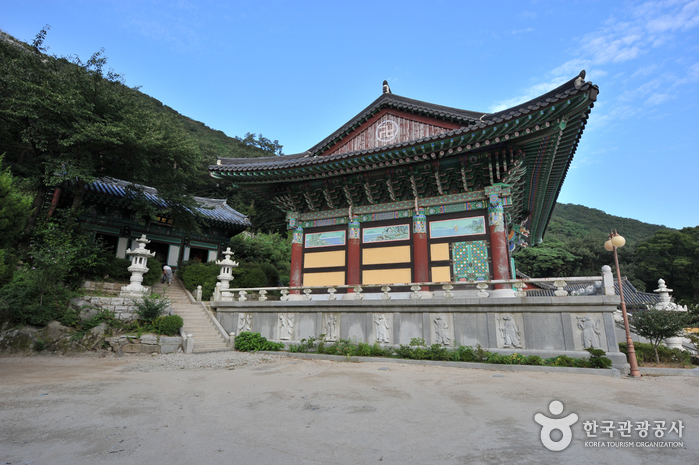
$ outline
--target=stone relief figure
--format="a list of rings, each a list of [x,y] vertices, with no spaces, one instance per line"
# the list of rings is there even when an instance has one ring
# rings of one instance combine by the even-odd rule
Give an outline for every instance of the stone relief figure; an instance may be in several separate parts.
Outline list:
[[[246,313],[239,313],[238,318],[238,324],[237,329],[238,329],[237,333],[239,334],[242,332],[250,332],[251,330],[252,318],[252,314]]]
[[[448,345],[450,344],[450,339],[448,336],[448,323],[444,315],[439,314],[434,320],[436,333],[437,337],[437,344]]]
[[[507,315],[502,318],[502,322],[498,316],[499,325],[498,326],[504,341],[504,348],[514,347],[517,348],[522,348],[520,341],[521,332],[516,323],[512,315]]]
[[[329,341],[333,341],[337,340],[336,329],[337,317],[333,315],[328,315],[326,323],[326,331],[327,329],[326,339]]]
[[[599,349],[601,348],[599,337],[601,333],[599,329],[600,320],[598,319],[594,325],[590,315],[586,315],[583,317],[576,317],[578,322],[577,323],[578,328],[582,330],[583,347],[586,349],[588,348]]]
[[[287,340],[291,339],[293,326],[294,322],[293,321],[293,314],[284,315],[286,314],[279,314],[279,335],[281,340]]]
[[[375,323],[377,326],[377,342],[384,343],[389,343],[389,336],[388,332],[389,328],[387,320],[384,314],[381,314],[379,317],[375,318]]]

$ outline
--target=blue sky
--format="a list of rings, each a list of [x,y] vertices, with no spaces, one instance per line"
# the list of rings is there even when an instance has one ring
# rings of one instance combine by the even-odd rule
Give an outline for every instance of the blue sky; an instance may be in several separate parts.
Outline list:
[[[699,120],[699,1],[628,2],[586,1],[505,1],[483,2],[449,1],[312,2],[304,1],[66,1],[1,2],[0,29],[29,42],[46,23],[52,26],[47,38],[49,52],[60,56],[77,55],[84,60],[103,46],[111,68],[125,76],[127,82],[183,114],[235,137],[251,131],[279,141],[287,154],[307,150],[351,118],[380,95],[382,81],[387,78],[395,94],[457,108],[489,112],[504,109],[541,94],[587,70],[587,79],[600,86],[600,93],[558,201],[580,204],[616,215],[677,228],[699,225],[698,149],[695,141]]]

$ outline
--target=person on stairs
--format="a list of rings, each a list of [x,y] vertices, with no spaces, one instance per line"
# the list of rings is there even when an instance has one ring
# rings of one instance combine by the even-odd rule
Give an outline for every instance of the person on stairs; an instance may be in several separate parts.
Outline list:
[[[166,264],[163,268],[163,274],[162,283],[167,282],[168,286],[172,283],[173,275],[173,271],[171,267],[170,266]]]

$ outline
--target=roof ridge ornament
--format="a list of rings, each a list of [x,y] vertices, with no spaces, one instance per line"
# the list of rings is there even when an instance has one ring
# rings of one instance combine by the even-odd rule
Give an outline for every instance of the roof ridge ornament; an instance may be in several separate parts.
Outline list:
[[[574,81],[574,85],[576,89],[579,89],[584,85],[585,81],[586,71],[582,70],[579,75]]]
[[[388,84],[387,80],[384,80],[383,83],[383,94],[392,94],[392,92],[389,85]]]

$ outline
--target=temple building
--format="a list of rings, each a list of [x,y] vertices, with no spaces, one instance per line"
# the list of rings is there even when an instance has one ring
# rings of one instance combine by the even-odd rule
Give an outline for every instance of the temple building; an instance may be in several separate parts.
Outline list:
[[[133,249],[139,247],[134,241],[145,234],[150,241],[149,249],[155,252],[157,260],[176,268],[179,261],[197,259],[203,262],[216,260],[219,256],[219,252],[228,246],[231,237],[251,226],[248,218],[227,205],[225,199],[193,198],[200,206],[197,210],[200,230],[187,232],[174,227],[165,202],[159,197],[156,189],[146,186],[135,186],[128,182],[112,178],[101,178],[86,186],[85,202],[86,208],[80,219],[85,229],[111,247],[118,258],[125,258],[127,248]],[[156,220],[144,224],[136,219],[133,208],[131,187],[137,187],[142,193],[146,200],[157,207],[159,212]]]
[[[515,278],[515,266],[510,254],[518,247],[540,242],[598,93],[598,87],[585,80],[585,72],[534,100],[497,113],[474,112],[423,102],[393,94],[385,82],[382,95],[343,126],[304,153],[267,158],[245,159],[220,158],[209,170],[212,176],[264,196],[286,212],[288,228],[293,230],[291,286],[361,285],[469,281]]]

